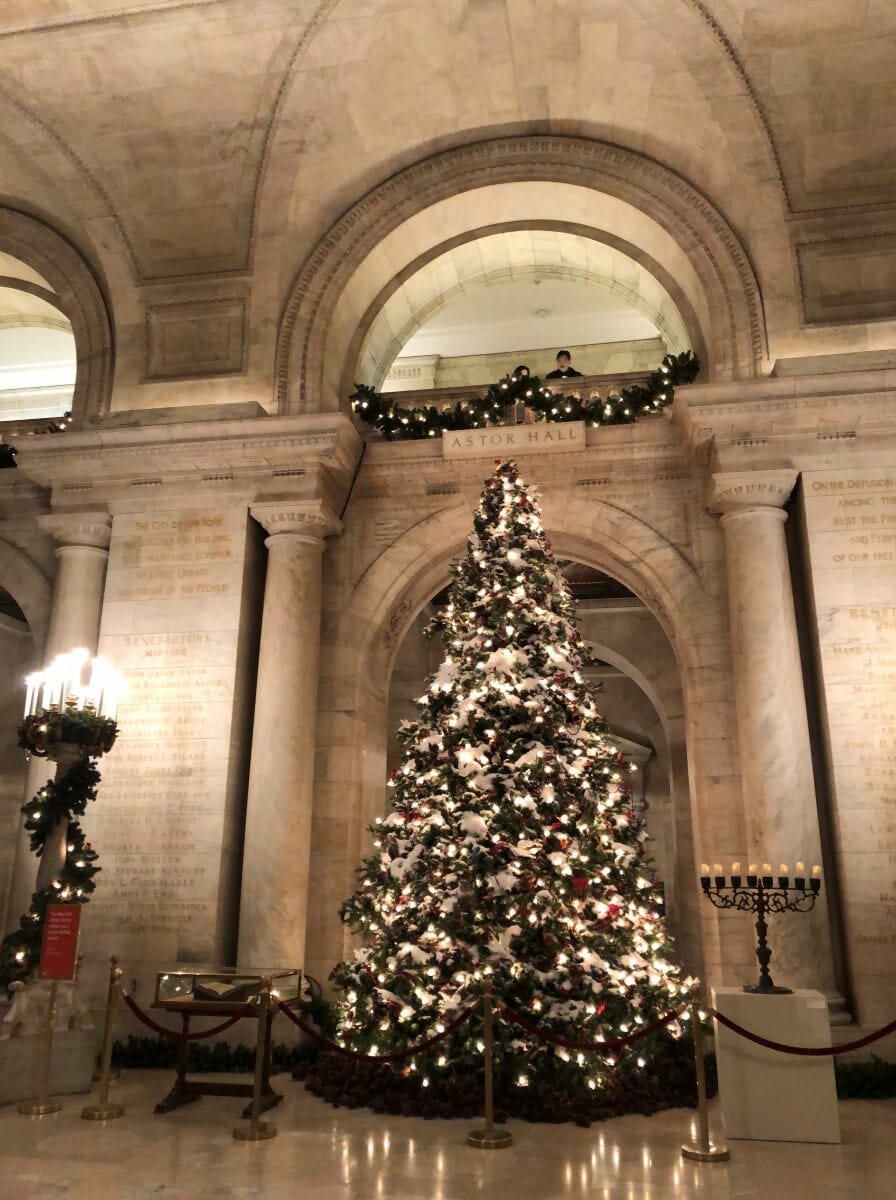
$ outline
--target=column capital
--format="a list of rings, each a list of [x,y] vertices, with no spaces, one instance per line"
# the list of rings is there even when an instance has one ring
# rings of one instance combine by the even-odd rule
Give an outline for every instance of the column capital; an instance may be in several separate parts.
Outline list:
[[[797,471],[793,469],[745,471],[719,473],[711,476],[707,494],[707,506],[713,512],[725,515],[756,509],[770,509],[781,510],[789,498],[797,479]]]
[[[40,528],[51,535],[61,546],[78,546],[104,550],[108,550],[110,544],[112,519],[109,513],[101,511],[86,511],[82,512],[53,512],[39,516],[37,521]]]
[[[325,538],[341,532],[342,524],[325,502],[318,500],[286,500],[282,501],[265,501],[250,505],[250,514],[271,537],[283,535],[294,535],[308,541],[323,543]]]

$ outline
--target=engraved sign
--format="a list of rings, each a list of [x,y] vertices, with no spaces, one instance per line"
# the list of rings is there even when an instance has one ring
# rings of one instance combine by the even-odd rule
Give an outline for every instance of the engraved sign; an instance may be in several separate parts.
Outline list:
[[[477,458],[508,454],[513,455],[532,452],[553,453],[584,450],[586,446],[585,423],[580,421],[552,424],[518,425],[443,432],[443,458],[448,459]]]
[[[90,813],[90,837],[102,855],[103,875],[91,902],[90,943],[112,947],[135,964],[226,958],[233,922],[221,923],[236,881],[235,807],[245,776],[247,722],[250,700],[243,691],[247,674],[240,664],[247,654],[243,600],[249,550],[247,510],[236,509],[182,510],[116,515],[113,527],[99,650],[124,674],[128,689],[119,711],[120,743],[103,764],[102,802]]]

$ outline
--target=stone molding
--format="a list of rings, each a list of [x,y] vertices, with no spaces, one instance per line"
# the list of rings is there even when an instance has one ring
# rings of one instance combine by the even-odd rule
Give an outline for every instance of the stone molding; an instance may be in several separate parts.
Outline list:
[[[714,321],[714,329],[704,331],[712,362],[736,378],[760,373],[768,350],[760,288],[748,256],[736,233],[709,200],[677,173],[639,153],[610,143],[576,137],[543,135],[496,138],[445,151],[396,173],[366,194],[332,226],[306,260],[295,278],[281,321],[276,357],[275,396],[278,412],[302,411],[309,397],[323,394],[325,343],[338,301],[361,263],[389,233],[420,212],[463,191],[495,184],[534,181],[570,183],[600,191],[633,205],[658,223],[686,250],[702,283]]]
[[[707,505],[713,512],[728,515],[759,508],[781,510],[789,498],[797,479],[796,470],[738,471],[711,475],[708,490]]]
[[[211,297],[147,305],[145,312],[145,377],[146,381],[171,380],[237,374],[245,371],[248,323],[247,298],[241,295],[221,297]]]
[[[270,536],[266,541],[267,546],[274,539],[285,535],[296,536],[303,540],[317,543],[322,547],[326,538],[341,532],[342,523],[325,503],[319,500],[295,501],[286,500],[262,502],[250,505],[250,514]]]
[[[55,512],[38,516],[37,523],[43,531],[50,534],[59,544],[59,548],[72,547],[86,547],[106,551],[109,547],[111,537],[112,519],[108,513],[99,511],[65,513]]]
[[[345,414],[321,414],[303,418],[267,417],[255,420],[196,421],[129,428],[110,428],[61,436],[24,439],[19,449],[17,476],[61,492],[89,489],[93,497],[106,503],[151,483],[180,495],[186,490],[192,493],[213,477],[232,480],[232,490],[246,489],[250,501],[263,495],[259,489],[276,484],[282,496],[284,478],[312,481],[321,470],[340,490],[348,488],[360,454],[362,440]]]

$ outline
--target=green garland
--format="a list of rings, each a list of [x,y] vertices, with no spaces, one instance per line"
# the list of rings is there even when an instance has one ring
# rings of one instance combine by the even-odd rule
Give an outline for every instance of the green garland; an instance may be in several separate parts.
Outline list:
[[[551,422],[585,421],[590,426],[614,425],[631,423],[646,415],[655,415],[672,402],[675,388],[694,381],[700,371],[699,361],[691,351],[665,356],[661,366],[649,376],[646,384],[630,386],[602,397],[596,392],[587,396],[554,393],[536,377],[509,376],[490,386],[484,396],[441,406],[404,406],[394,396],[384,397],[369,386],[360,384],[350,398],[354,413],[390,440],[434,437],[445,430],[461,430],[507,424],[507,407],[521,403],[533,410],[540,420]]]
[[[113,720],[97,721],[96,713],[87,710],[67,709],[61,718],[62,740],[82,747],[82,755],[61,778],[48,780],[22,808],[32,851],[41,857],[49,834],[61,823],[67,821],[66,855],[63,865],[51,885],[32,894],[29,910],[20,919],[19,928],[7,935],[0,944],[0,990],[7,990],[12,982],[26,979],[38,966],[47,907],[51,903],[84,904],[95,889],[94,877],[101,869],[95,865],[98,856],[87,841],[77,818],[84,815],[89,802],[95,800],[101,774],[89,758],[114,743],[117,728]],[[18,729],[19,745],[28,750],[34,750],[33,737],[29,739],[27,722]]]

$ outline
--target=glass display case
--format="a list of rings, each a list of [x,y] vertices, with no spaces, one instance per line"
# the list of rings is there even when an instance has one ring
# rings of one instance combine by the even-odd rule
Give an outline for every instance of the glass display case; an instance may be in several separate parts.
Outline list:
[[[198,968],[194,970],[181,969],[157,973],[154,1007],[172,1009],[184,1008],[188,1004],[197,1014],[207,1005],[209,1011],[221,1011],[220,1005],[243,1005],[256,999],[266,978],[272,979],[272,994],[275,1000],[284,1002],[297,999],[301,985],[301,971],[286,969],[244,969],[228,968],[218,969]]]
[[[283,1096],[271,1089],[271,1027],[280,1004],[299,1000],[303,973],[297,969],[250,969],[198,967],[194,969],[179,968],[157,974],[155,996],[152,1007],[180,1014],[181,1024],[179,1037],[176,1079],[168,1094],[155,1106],[155,1113],[168,1113],[205,1095],[252,1097],[253,1083],[188,1078],[190,1039],[205,1036],[203,1031],[190,1033],[190,1023],[193,1017],[228,1016],[231,1020],[207,1030],[209,1036],[219,1034],[242,1019],[264,1020],[260,1105],[263,1112],[279,1103]],[[268,977],[272,981],[271,1004],[268,1008],[258,1002],[265,981]],[[243,1117],[250,1117],[251,1103],[243,1111]]]

